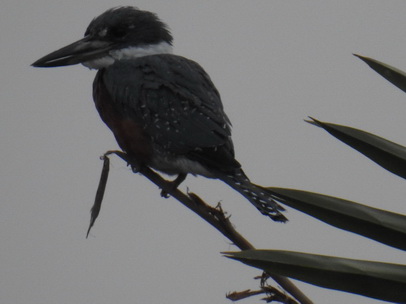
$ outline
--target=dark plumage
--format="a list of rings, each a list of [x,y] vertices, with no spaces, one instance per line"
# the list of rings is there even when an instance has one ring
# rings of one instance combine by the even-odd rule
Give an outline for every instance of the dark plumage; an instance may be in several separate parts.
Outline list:
[[[44,57],[33,64],[34,66],[49,67],[82,63],[87,66],[98,70],[93,86],[93,94],[96,106],[102,119],[113,132],[120,147],[142,166],[147,166],[165,173],[179,176],[179,182],[188,174],[200,175],[220,179],[242,194],[264,214],[277,221],[287,220],[280,212],[283,208],[276,204],[264,189],[251,183],[242,170],[239,162],[235,159],[233,144],[231,138],[231,124],[223,108],[219,93],[205,71],[195,62],[185,58],[171,54],[172,37],[166,25],[159,20],[155,14],[128,7],[122,7],[109,10],[93,20],[86,31],[84,38]]]
[[[194,62],[179,56],[163,54],[161,55],[147,56],[132,60],[118,61],[108,68],[98,71],[99,75],[115,104],[119,104],[118,110],[126,118],[130,118],[140,123],[156,149],[169,156],[181,155],[193,159],[197,159],[203,164],[209,166],[215,166],[228,173],[240,165],[235,161],[231,137],[230,123],[223,109],[219,94],[207,75],[199,65]],[[216,159],[216,155],[221,155],[223,162],[219,163]]]

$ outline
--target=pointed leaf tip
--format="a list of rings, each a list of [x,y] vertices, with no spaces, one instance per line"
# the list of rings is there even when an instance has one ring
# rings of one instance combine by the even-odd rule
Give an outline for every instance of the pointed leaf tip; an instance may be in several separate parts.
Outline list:
[[[367,64],[374,70],[383,77],[397,87],[406,93],[406,73],[403,71],[387,64],[374,59],[356,54],[352,54],[359,58]]]
[[[304,119],[304,121],[310,124],[318,127],[322,127],[322,125],[321,121],[318,120],[310,116],[307,117],[310,119]]]

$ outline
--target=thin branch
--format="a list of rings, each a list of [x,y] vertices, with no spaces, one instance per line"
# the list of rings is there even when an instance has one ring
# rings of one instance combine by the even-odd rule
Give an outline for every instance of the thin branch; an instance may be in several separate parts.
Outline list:
[[[186,194],[176,188],[172,187],[171,183],[149,168],[144,166],[139,166],[135,160],[130,158],[127,154],[121,151],[112,150],[106,152],[102,158],[104,161],[102,176],[99,186],[92,212],[91,223],[89,227],[89,232],[96,219],[100,209],[106,182],[108,177],[103,175],[108,173],[106,166],[108,166],[108,155],[115,154],[124,160],[131,167],[133,171],[143,175],[166,193],[172,196],[185,206],[194,212],[214,227],[238,247],[242,250],[255,249],[253,245],[248,242],[244,237],[235,230],[229,219],[223,211],[220,205],[213,207],[204,202],[198,195],[190,192]],[[278,275],[269,275],[274,281],[280,285],[283,289],[294,297],[300,304],[312,304],[313,302],[296,287],[288,278]]]
[[[238,292],[232,292],[227,294],[226,297],[228,299],[235,302],[254,296],[263,294],[266,296],[260,300],[265,300],[266,303],[277,302],[285,304],[299,304],[293,298],[289,297],[286,293],[279,289],[272,286],[267,283],[267,280],[270,276],[264,272],[262,276],[256,277],[254,279],[261,279],[261,289],[253,291],[249,289]]]

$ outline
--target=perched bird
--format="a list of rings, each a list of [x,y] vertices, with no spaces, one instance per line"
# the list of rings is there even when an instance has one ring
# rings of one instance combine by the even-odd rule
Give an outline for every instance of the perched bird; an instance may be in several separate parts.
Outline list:
[[[33,67],[52,67],[72,65],[80,63],[92,69],[98,69],[93,85],[93,96],[96,107],[102,119],[113,133],[120,147],[140,166],[146,166],[170,175],[179,175],[174,182],[175,188],[185,179],[187,174],[198,175],[221,180],[239,192],[255,206],[260,212],[276,221],[287,221],[281,213],[284,209],[276,203],[264,189],[251,183],[243,171],[240,164],[235,158],[233,144],[231,138],[231,123],[224,111],[220,96],[210,78],[200,65],[189,59],[172,54],[172,36],[167,26],[153,13],[126,6],[110,9],[92,20],[85,33],[84,38],[49,54],[33,63]]]

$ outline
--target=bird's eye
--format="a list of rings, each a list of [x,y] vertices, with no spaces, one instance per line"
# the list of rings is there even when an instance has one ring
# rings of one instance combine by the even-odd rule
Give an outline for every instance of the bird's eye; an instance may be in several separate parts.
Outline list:
[[[127,32],[125,28],[121,27],[115,27],[117,28],[112,28],[111,31],[111,35],[115,38],[121,38],[125,36],[126,36]]]

